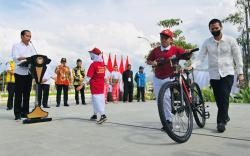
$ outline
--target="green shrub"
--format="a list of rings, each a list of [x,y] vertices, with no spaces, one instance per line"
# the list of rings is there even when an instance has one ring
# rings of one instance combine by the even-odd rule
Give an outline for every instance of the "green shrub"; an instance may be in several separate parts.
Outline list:
[[[240,92],[236,94],[235,95],[235,96],[230,98],[231,101],[229,102],[240,103],[250,103],[250,87],[247,87],[240,89]]]
[[[202,93],[204,101],[207,102],[215,102],[215,100],[213,92],[211,88],[207,87],[207,88],[202,89]]]

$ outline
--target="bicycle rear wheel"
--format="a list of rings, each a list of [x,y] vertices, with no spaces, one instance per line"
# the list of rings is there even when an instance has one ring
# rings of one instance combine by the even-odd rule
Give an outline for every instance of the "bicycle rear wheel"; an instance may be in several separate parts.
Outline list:
[[[192,107],[194,118],[197,124],[200,128],[203,128],[205,125],[206,121],[205,110],[205,106],[204,101],[202,95],[202,93],[198,84],[197,83],[193,83],[191,86],[192,102]]]
[[[186,94],[183,94],[183,100],[181,100],[181,97],[180,86],[178,82],[166,82],[161,88],[159,92],[158,99],[158,109],[161,122],[163,126],[164,131],[168,134],[170,138],[179,143],[181,143],[185,142],[190,138],[192,131],[193,126],[193,122],[192,111],[190,105],[187,101],[187,97]]]

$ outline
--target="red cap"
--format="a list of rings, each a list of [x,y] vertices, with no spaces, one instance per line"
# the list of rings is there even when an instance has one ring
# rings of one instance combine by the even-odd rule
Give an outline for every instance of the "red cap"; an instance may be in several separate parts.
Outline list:
[[[171,37],[172,39],[174,36],[173,32],[171,30],[167,29],[164,30],[159,34],[164,35]]]
[[[92,49],[91,51],[88,52],[93,53],[97,55],[98,55],[102,53],[98,48],[96,48]]]

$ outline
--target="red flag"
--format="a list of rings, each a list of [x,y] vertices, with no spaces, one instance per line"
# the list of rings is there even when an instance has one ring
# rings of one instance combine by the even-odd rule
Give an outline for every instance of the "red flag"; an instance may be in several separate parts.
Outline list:
[[[115,54],[114,64],[112,65],[117,66],[117,63],[116,56]]]
[[[123,57],[121,55],[121,59],[119,69],[119,70],[121,74],[125,71],[124,70]]]
[[[127,55],[125,66],[125,70],[127,70],[127,67],[129,63],[128,57]]]
[[[107,67],[110,73],[111,72],[113,71],[113,69],[110,53],[109,55],[108,62],[107,63]]]

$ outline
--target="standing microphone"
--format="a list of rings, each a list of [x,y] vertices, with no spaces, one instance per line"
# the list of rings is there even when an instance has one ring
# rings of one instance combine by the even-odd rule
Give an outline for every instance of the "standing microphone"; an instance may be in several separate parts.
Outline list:
[[[31,44],[36,53],[37,54],[38,54],[36,49],[31,41],[30,42]]]

